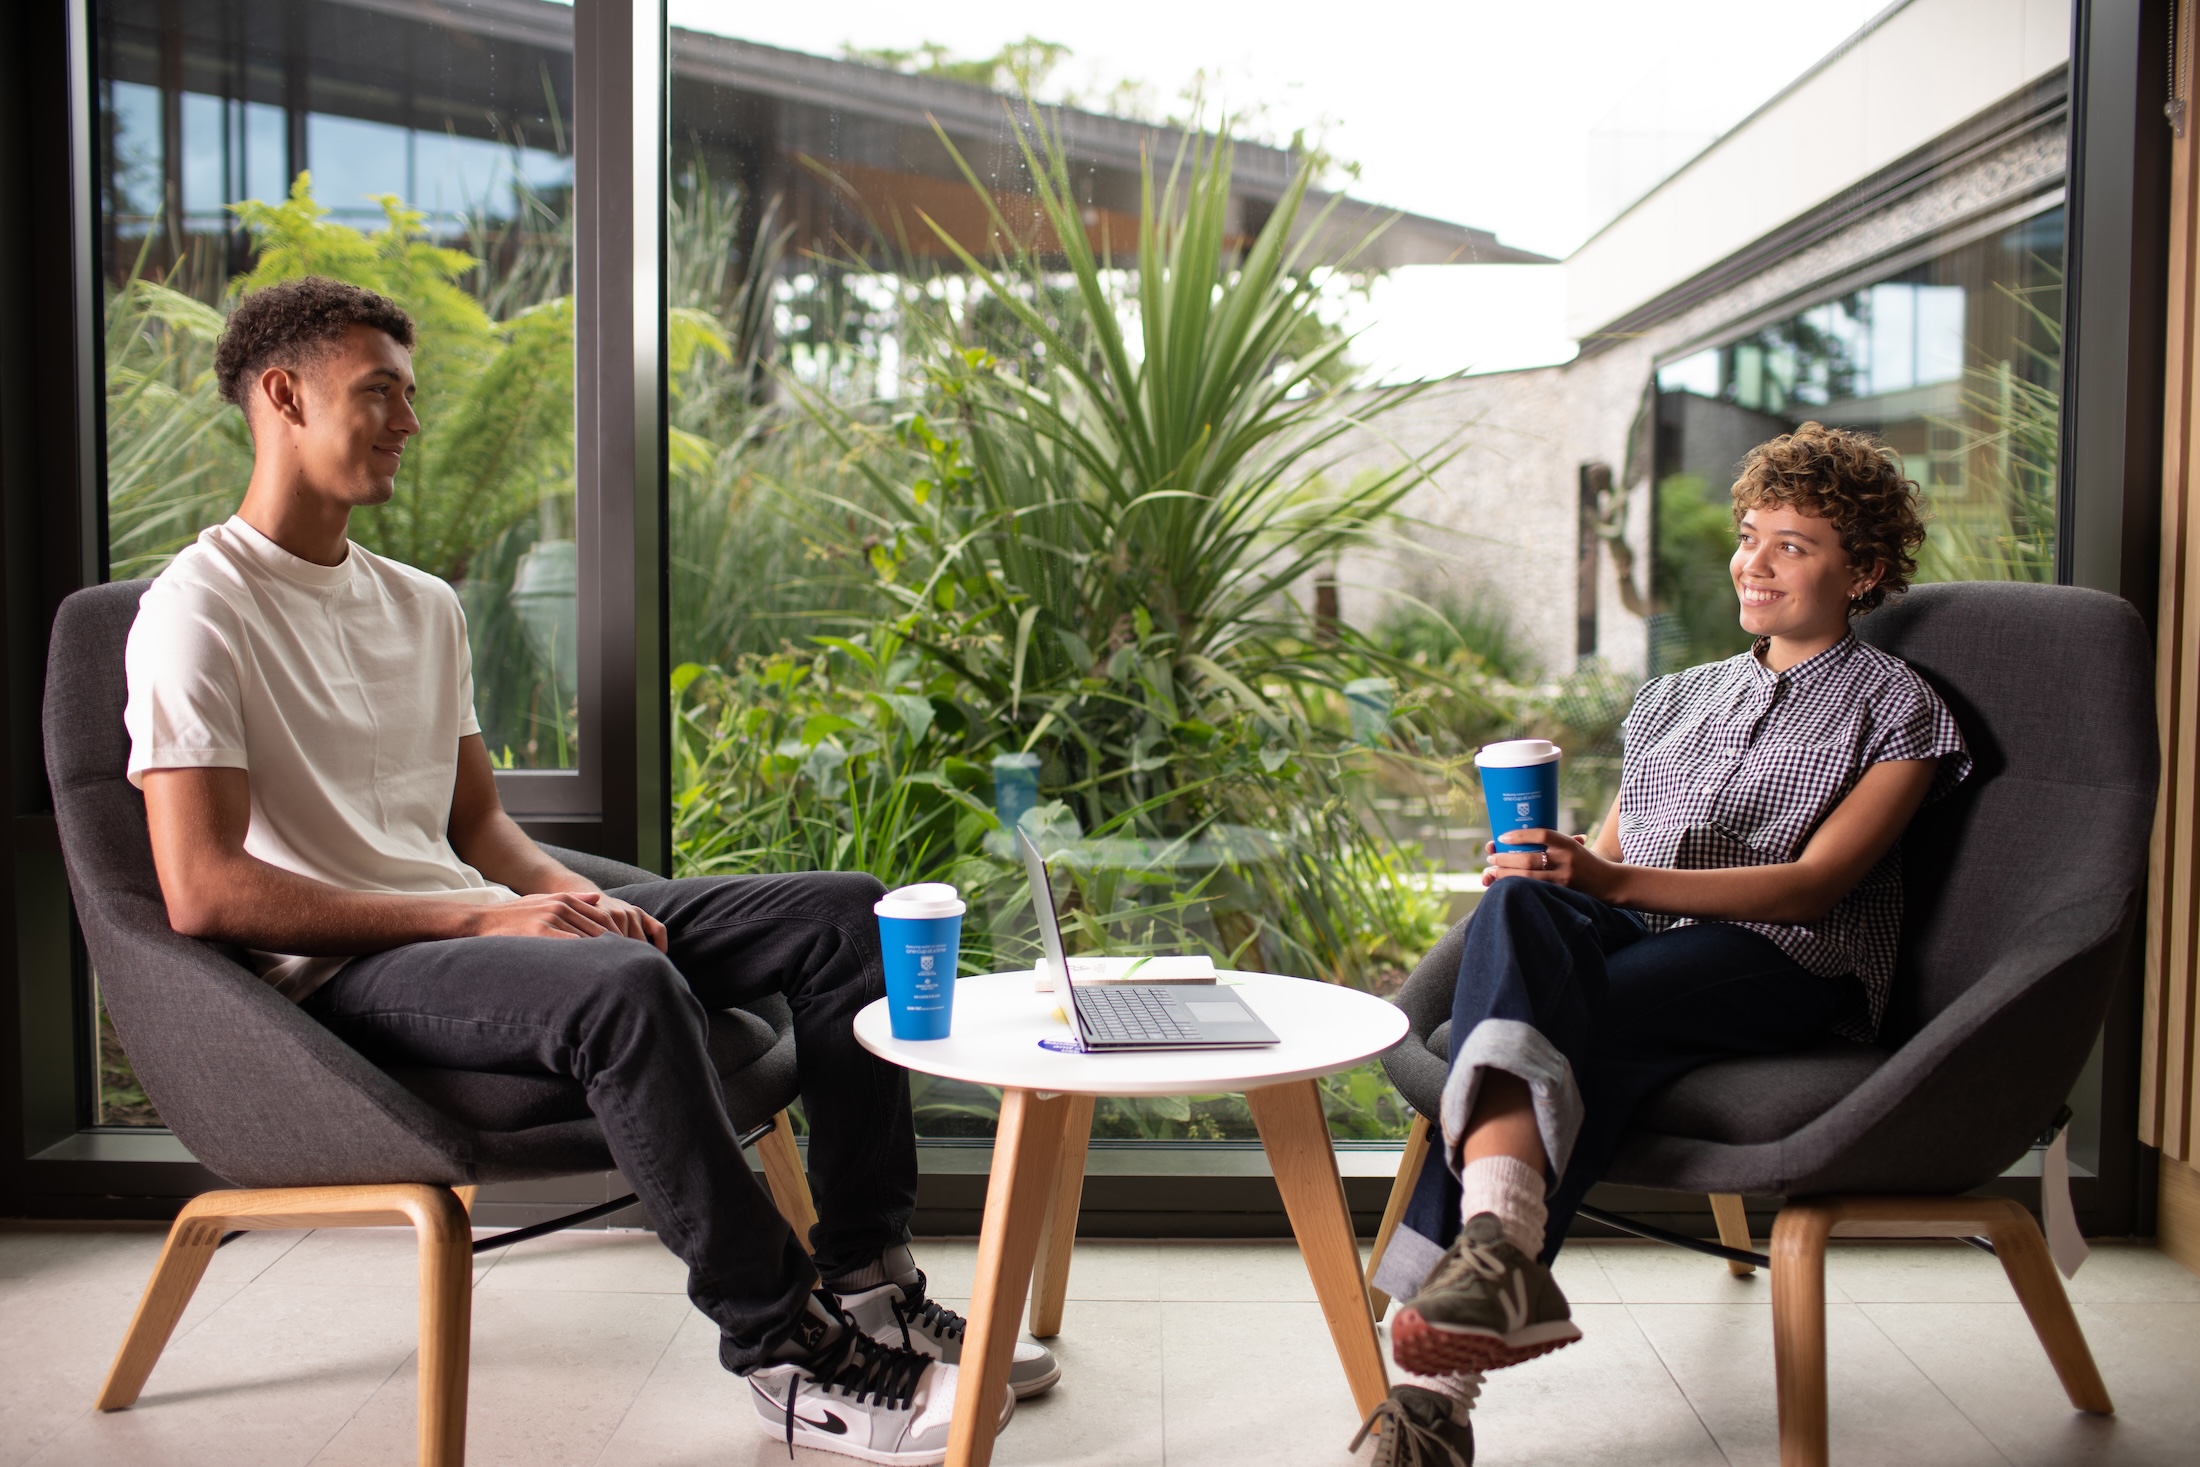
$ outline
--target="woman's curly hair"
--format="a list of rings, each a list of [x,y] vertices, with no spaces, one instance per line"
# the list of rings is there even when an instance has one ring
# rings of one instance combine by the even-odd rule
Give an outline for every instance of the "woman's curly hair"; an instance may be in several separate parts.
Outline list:
[[[414,345],[414,322],[394,301],[371,290],[321,277],[311,276],[266,287],[246,296],[232,312],[216,348],[214,370],[221,399],[244,407],[249,381],[270,366],[303,369],[335,347],[352,325],[366,325],[383,331],[408,350]]]
[[[1861,569],[1878,564],[1883,570],[1876,584],[1851,603],[1851,614],[1863,615],[1906,590],[1918,566],[1913,554],[1926,535],[1916,483],[1903,475],[1900,455],[1869,434],[1806,422],[1792,432],[1758,446],[1747,455],[1731,492],[1736,526],[1748,510],[1780,506],[1830,521],[1852,563]]]

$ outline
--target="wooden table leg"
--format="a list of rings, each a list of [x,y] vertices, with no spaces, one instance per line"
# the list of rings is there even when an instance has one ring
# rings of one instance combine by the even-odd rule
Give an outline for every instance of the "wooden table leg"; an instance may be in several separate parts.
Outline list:
[[[1003,1091],[982,1223],[965,1345],[962,1356],[947,1455],[948,1467],[988,1467],[1000,1417],[1010,1363],[1073,1097],[1010,1089]]]
[[[1095,1098],[1088,1095],[1071,1095],[1064,1125],[1064,1134],[1040,1237],[1030,1300],[1029,1329],[1035,1337],[1043,1339],[1058,1335],[1066,1296],[1070,1264],[1081,1203],[1081,1194]]]
[[[1360,1262],[1352,1222],[1316,1082],[1307,1080],[1249,1090],[1245,1094],[1357,1406],[1364,1416],[1388,1395],[1389,1386]]]

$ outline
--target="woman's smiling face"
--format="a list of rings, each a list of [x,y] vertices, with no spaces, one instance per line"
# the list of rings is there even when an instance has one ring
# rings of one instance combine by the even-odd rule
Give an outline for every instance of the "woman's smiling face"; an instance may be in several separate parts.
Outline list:
[[[1739,598],[1741,627],[1750,634],[1803,642],[1838,637],[1847,626],[1849,601],[1877,581],[1878,566],[1854,567],[1832,522],[1780,504],[1745,510],[1737,531],[1737,548],[1730,563],[1730,573]]]

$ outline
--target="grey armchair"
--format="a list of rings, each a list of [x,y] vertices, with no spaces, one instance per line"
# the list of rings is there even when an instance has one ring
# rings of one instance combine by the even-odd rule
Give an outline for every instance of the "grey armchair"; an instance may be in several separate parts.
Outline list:
[[[133,1403],[223,1236],[237,1230],[412,1224],[420,1239],[421,1299],[419,1458],[424,1467],[458,1467],[464,1457],[473,1240],[467,1212],[479,1184],[611,1170],[614,1163],[579,1085],[554,1076],[375,1067],[255,976],[233,950],[179,936],[169,927],[151,856],[141,794],[126,779],[124,646],[145,581],[83,589],[62,603],[51,636],[43,724],[47,764],[70,887],[104,1001],[138,1078],[163,1120],[207,1167],[242,1190],[208,1192],[186,1204],[172,1230],[97,1403],[106,1411]],[[757,1145],[776,1202],[805,1243],[815,1216],[785,1109],[797,1092],[791,1016],[781,999],[712,1016],[708,1040],[732,1119]],[[573,869],[607,887],[656,879],[638,867],[548,847]],[[607,1206],[526,1231],[531,1234],[610,1210]]]
[[[2113,1409],[2031,1214],[2012,1201],[1962,1195],[2003,1172],[2051,1125],[2085,1061],[2126,961],[2142,897],[2157,775],[2151,651],[2140,616],[2120,598],[2072,588],[2006,584],[1921,586],[1858,624],[1861,637],[1907,660],[1939,690],[1961,725],[1977,762],[1970,780],[1917,818],[1905,841],[1905,919],[1894,1003],[1879,1045],[1834,1041],[1794,1055],[1718,1062],[1683,1077],[1647,1103],[1607,1179],[1618,1184],[1711,1194],[1732,1257],[1749,1248],[1739,1193],[1784,1196],[1770,1247],[1783,1467],[1814,1467],[1827,1461],[1823,1257],[1829,1235],[1983,1237],[1991,1242],[2076,1408],[2104,1413]],[[1409,1195],[1448,1068],[1448,1016],[1464,938],[1457,928],[1416,968],[1396,1000],[1411,1016],[1410,1037],[1382,1060],[1393,1082],[1419,1115],[1378,1250]]]

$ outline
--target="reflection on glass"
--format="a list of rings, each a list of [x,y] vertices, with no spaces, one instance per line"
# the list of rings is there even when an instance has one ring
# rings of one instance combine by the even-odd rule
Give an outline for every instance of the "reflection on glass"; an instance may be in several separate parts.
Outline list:
[[[1900,453],[1931,514],[1919,580],[2053,580],[2061,375],[2063,211],[2058,207],[1721,345],[1666,364],[1657,371],[1656,611],[1651,629],[1654,670],[1668,670],[1731,654],[1748,644],[1736,625],[1726,566],[1733,544],[1728,489],[1747,449],[1808,419],[1875,433]]]
[[[210,364],[226,311],[245,290],[306,274],[328,275],[389,294],[414,315],[423,436],[407,455],[391,504],[355,515],[351,531],[360,544],[451,580],[467,608],[479,715],[493,758],[504,767],[564,769],[578,764],[571,247],[572,11],[564,6],[446,3],[412,13],[324,0],[274,6],[255,0],[115,0],[97,7],[100,130],[97,153],[106,326],[108,571],[115,578],[152,576],[202,529],[234,512],[250,473],[251,449],[240,416],[218,400]],[[102,1026],[100,1122],[156,1124]]]
[[[1381,471],[1325,481],[1317,443],[1353,377],[1318,281],[1355,240],[1348,224],[1288,270],[1261,263],[1260,230],[1289,230],[1295,156],[1248,144],[1185,205],[1195,157],[1153,219],[1185,217],[1183,254],[1159,236],[1141,257],[1141,156],[1154,160],[1159,192],[1184,134],[1120,118],[1064,111],[1024,154],[1008,97],[971,82],[986,67],[850,49],[836,61],[675,30],[670,218],[672,629],[677,675],[676,843],[684,872],[866,868],[888,883],[950,879],[971,903],[961,951],[966,973],[1029,967],[1037,931],[1002,811],[1052,851],[1073,950],[1204,951],[1233,965],[1390,990],[1447,925],[1444,898],[1369,811],[1379,778],[1441,777],[1422,702],[1356,727],[1346,688],[1372,669],[1295,585],[1384,509],[1400,480]],[[1094,1133],[1129,1140],[1252,1140],[1240,1097],[1102,1102]],[[1399,1138],[1411,1119],[1373,1066],[1326,1082],[1333,1124],[1342,1137]],[[982,1088],[913,1076],[919,1132],[936,1138],[991,1135],[998,1100]],[[1272,312],[1240,344],[1184,307],[1171,338],[1143,334],[1174,279],[1216,312]],[[1369,421],[1401,396],[1378,388],[1354,400]],[[1453,241],[1458,226],[1412,219],[1400,226]],[[1194,448],[1207,423],[1230,425],[1227,442]]]
[[[245,0],[176,7],[123,0],[100,8],[101,170],[107,311],[109,568],[116,577],[153,575],[180,546],[234,509],[250,469],[242,421],[217,401],[209,365],[224,311],[244,289],[313,272],[378,289],[415,315],[423,432],[388,506],[355,517],[359,542],[453,581],[468,607],[481,720],[494,757],[505,767],[563,768],[578,762],[572,447],[570,11],[544,5],[532,19],[533,41],[512,41],[483,6],[440,6],[433,21],[388,16],[329,0],[272,10]]]

